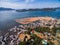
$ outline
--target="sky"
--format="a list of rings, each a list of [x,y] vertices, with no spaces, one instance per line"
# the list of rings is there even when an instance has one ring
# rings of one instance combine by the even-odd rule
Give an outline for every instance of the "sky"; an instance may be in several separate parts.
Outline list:
[[[36,8],[49,8],[60,7],[60,0],[0,0],[0,7],[10,8],[19,9],[23,9]]]

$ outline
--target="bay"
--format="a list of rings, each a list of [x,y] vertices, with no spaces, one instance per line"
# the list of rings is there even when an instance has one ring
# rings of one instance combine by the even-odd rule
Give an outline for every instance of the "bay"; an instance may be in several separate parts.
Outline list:
[[[14,10],[12,11],[0,11],[0,30],[5,30],[3,29],[7,30],[8,27],[9,29],[11,25],[13,25],[15,26],[16,24],[17,23],[13,20],[20,18],[18,19],[22,18],[33,17],[46,17],[46,16],[55,18],[60,19],[60,10],[52,11],[32,11],[22,12],[18,12]],[[13,27],[13,26],[12,26],[12,27]]]

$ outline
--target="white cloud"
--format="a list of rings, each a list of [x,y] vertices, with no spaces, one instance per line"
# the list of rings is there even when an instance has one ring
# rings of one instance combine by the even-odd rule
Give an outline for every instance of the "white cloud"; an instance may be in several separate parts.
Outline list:
[[[34,2],[34,0],[25,0],[26,3]]]
[[[31,1],[29,0],[25,0],[26,3],[29,3]]]
[[[43,2],[37,3],[31,3],[29,2],[34,2],[36,0],[24,0],[26,1],[21,3],[20,1],[20,3],[16,2],[11,2],[7,0],[2,0],[0,3],[0,7],[13,8],[17,9],[30,8],[42,8],[46,7],[44,8],[49,7],[58,7],[59,6],[60,8],[60,3],[41,3]],[[17,0],[15,0],[15,1],[16,1]],[[29,3],[29,4],[28,5],[28,3]]]
[[[1,2],[7,2],[12,0],[1,0]]]
[[[0,7],[12,8],[18,9],[19,7],[21,9],[26,7],[26,4],[21,3],[17,3],[5,2],[0,2],[1,6],[0,4]]]

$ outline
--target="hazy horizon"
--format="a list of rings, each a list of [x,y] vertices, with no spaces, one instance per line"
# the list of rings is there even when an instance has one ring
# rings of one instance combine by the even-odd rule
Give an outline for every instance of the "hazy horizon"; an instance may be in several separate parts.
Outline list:
[[[0,0],[0,7],[10,8],[17,9],[23,9],[36,8],[49,8],[60,7],[60,0]]]

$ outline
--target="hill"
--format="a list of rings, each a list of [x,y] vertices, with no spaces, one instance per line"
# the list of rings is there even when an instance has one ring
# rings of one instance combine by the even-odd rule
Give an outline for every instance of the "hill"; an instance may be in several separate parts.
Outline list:
[[[0,7],[0,11],[4,10],[2,11],[7,10],[15,10],[11,8],[8,8]]]

